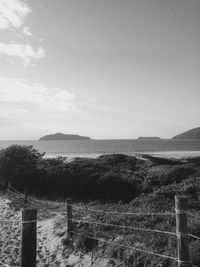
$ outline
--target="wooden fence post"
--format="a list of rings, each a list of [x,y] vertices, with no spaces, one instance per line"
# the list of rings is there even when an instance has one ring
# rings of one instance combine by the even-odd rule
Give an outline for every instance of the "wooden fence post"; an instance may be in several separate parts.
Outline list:
[[[72,233],[71,234],[72,226],[72,211],[71,200],[69,197],[67,200],[66,198],[67,208],[67,237],[70,237]]]
[[[184,196],[175,196],[175,201],[176,221],[176,226],[177,242],[178,262],[178,267],[192,267],[190,260],[189,250],[188,235],[187,216],[187,212],[186,214],[188,203],[188,198]]]
[[[21,267],[36,267],[36,260],[37,240],[37,209],[23,209],[22,214],[22,232],[21,251]]]

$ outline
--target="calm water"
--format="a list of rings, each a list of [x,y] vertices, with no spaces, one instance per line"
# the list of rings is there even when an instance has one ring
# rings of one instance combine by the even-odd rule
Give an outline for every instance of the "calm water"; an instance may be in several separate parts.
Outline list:
[[[0,141],[0,148],[4,148],[9,146],[13,144],[26,145],[32,145],[41,152],[45,152],[47,157],[65,156],[68,157],[96,157],[103,154],[116,153],[122,153],[130,155],[135,155],[144,153],[164,157],[174,157],[176,158],[190,156],[200,156],[200,140],[139,140],[88,140],[84,141],[79,141]]]

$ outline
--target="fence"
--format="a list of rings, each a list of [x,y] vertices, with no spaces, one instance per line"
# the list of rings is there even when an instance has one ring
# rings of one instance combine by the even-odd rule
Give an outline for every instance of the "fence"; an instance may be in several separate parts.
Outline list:
[[[66,217],[67,237],[70,238],[77,236],[81,236],[83,234],[74,230],[74,223],[83,223],[97,226],[98,225],[120,229],[127,229],[133,231],[143,231],[149,233],[154,233],[174,236],[176,238],[177,246],[177,257],[172,256],[159,253],[155,251],[147,250],[136,246],[132,246],[108,240],[91,235],[87,235],[87,238],[110,245],[118,246],[118,247],[154,256],[159,257],[173,261],[180,267],[198,267],[191,264],[189,252],[189,237],[200,240],[198,236],[193,235],[188,232],[188,226],[187,217],[195,214],[188,212],[188,199],[184,196],[175,196],[175,212],[153,213],[138,213],[111,211],[106,211],[95,209],[85,206],[72,205],[70,198],[66,200]],[[21,258],[20,267],[36,267],[37,261],[36,262],[37,246],[37,209],[44,210],[52,214],[58,215],[58,213],[44,206],[44,202],[32,198],[27,196],[27,190],[25,190],[25,196],[10,185],[7,191],[22,199],[24,203],[24,207],[22,211],[22,220],[19,222],[22,224],[21,243]],[[89,212],[109,215],[114,214],[114,215],[133,216],[176,216],[176,232],[137,227],[127,226],[102,222],[94,221],[83,218],[78,219],[74,218],[74,210],[90,211]],[[33,204],[38,208],[36,209],[31,209],[27,207],[29,202]],[[1,266],[12,267],[6,263],[0,261]]]

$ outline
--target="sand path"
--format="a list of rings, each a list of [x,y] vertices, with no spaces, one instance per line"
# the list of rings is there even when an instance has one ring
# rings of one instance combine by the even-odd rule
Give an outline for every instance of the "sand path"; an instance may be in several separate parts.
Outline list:
[[[0,250],[0,261],[9,266],[19,266],[20,264],[20,257],[19,259],[20,252],[20,248],[21,228],[22,228],[21,221],[21,212],[19,211],[17,212],[11,209],[9,205],[10,200],[3,198],[5,197],[0,196]],[[0,266],[4,266],[1,263]]]
[[[13,267],[20,266],[21,237],[22,228],[21,219],[21,211],[17,211],[12,208],[9,204],[11,201],[4,196],[0,196],[0,253],[0,266],[3,266],[3,264]],[[67,266],[61,263],[66,260],[63,254],[63,246],[61,242],[61,238],[54,233],[54,224],[55,218],[42,221],[38,221],[37,226],[37,267],[58,266]]]
[[[78,267],[87,267],[91,266],[91,259],[90,255],[79,253],[81,252],[74,252],[72,246],[71,248],[63,246],[62,241],[62,236],[56,235],[56,221],[59,220],[59,216],[49,219],[38,221],[37,226],[37,267],[71,267],[69,266]],[[6,266],[11,267],[20,266],[21,236],[22,229],[21,216],[21,210],[17,211],[9,205],[11,201],[4,196],[0,196],[0,216],[1,214],[0,223],[0,267]],[[107,266],[106,261],[102,259],[99,263],[94,264],[93,266],[103,267]]]

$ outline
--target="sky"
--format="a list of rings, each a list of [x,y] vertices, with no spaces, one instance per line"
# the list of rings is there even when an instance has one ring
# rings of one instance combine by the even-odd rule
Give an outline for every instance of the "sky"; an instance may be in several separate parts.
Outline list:
[[[200,126],[200,87],[200,0],[194,0],[46,0],[0,0],[0,140],[32,140],[37,139],[46,134],[59,132],[85,135],[95,139],[133,139],[139,136],[159,136],[163,138],[169,138],[184,131]]]

